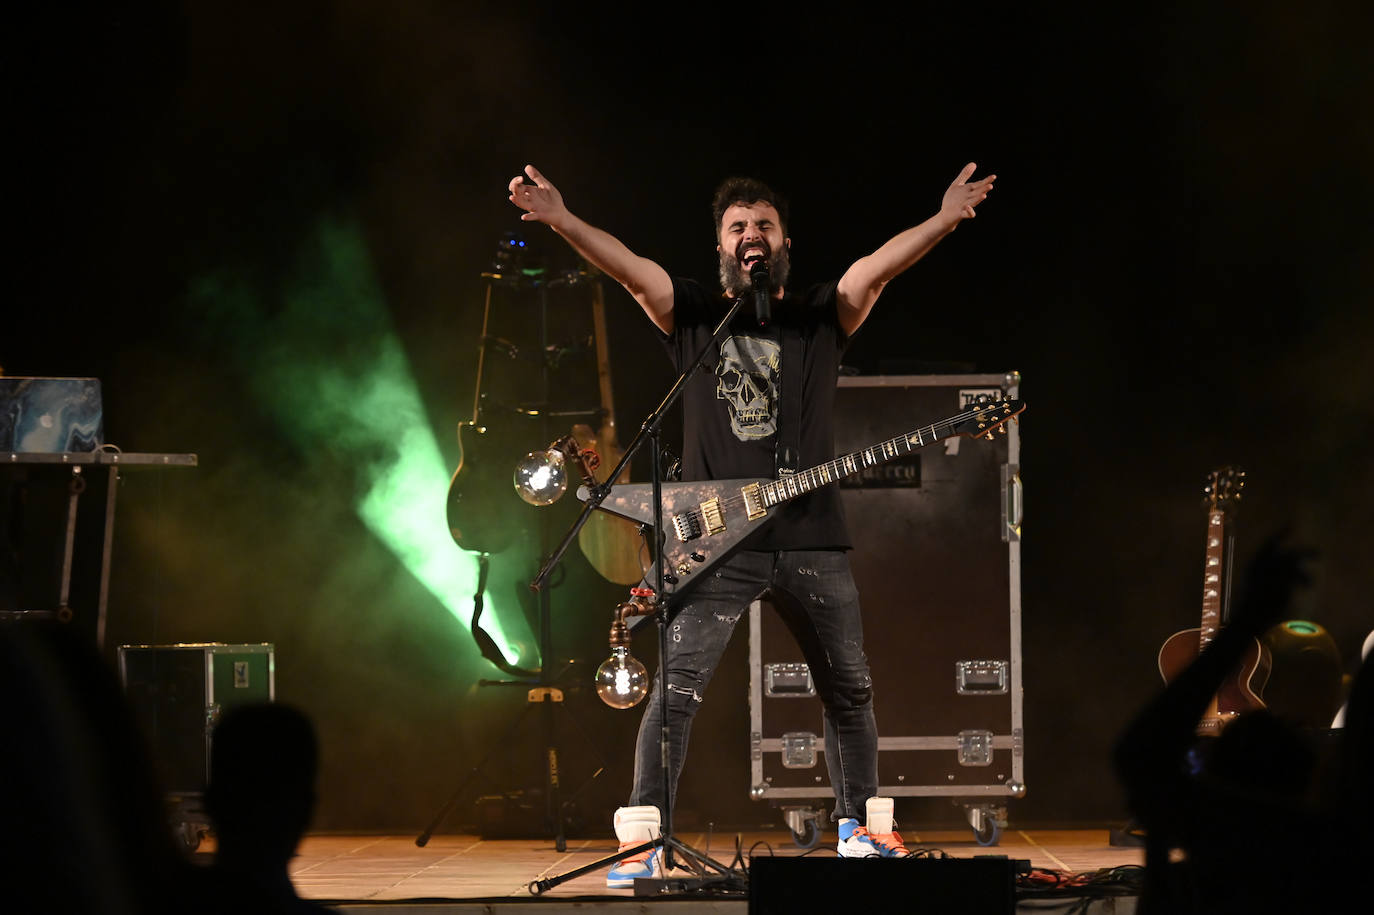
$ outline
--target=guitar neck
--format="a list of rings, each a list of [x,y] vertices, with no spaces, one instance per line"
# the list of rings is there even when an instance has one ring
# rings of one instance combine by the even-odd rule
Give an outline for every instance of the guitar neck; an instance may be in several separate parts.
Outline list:
[[[859,473],[865,469],[882,464],[954,435],[957,424],[975,415],[977,410],[926,426],[881,442],[862,450],[850,453],[823,464],[788,475],[759,487],[764,507],[771,507]]]
[[[1203,587],[1203,597],[1199,641],[1199,650],[1205,648],[1213,639],[1221,624],[1221,615],[1225,541],[1225,514],[1220,508],[1213,508],[1208,515]]]
[[[602,425],[611,441],[615,444],[615,425],[607,330],[603,293],[599,277],[592,281],[592,306],[599,389],[602,409],[606,412]]]

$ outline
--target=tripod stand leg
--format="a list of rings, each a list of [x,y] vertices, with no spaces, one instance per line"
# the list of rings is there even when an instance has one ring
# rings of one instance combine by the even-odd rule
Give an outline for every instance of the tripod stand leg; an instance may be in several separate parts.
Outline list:
[[[721,863],[672,836],[667,836],[662,841],[666,847],[681,854],[701,876],[708,876],[707,869],[713,870],[722,875],[727,875],[731,873],[731,867]]]
[[[507,745],[510,737],[516,732],[531,708],[528,703],[503,734],[500,740],[494,743],[488,752],[469,772],[467,776],[454,791],[426,828],[414,841],[417,846],[424,847],[440,824],[456,804],[468,787],[484,768],[498,749]]]
[[[660,847],[664,842],[661,838],[622,851],[554,877],[532,881],[527,888],[531,895],[540,895],[550,889],[563,883],[604,867],[615,864],[619,861],[651,849]]]
[[[715,871],[719,877],[742,876],[732,871],[730,865],[725,865],[671,836],[666,836],[629,848],[554,877],[532,881],[527,888],[530,895],[539,895],[556,886],[596,870],[607,867],[651,849],[660,848],[678,852],[702,878],[712,876],[708,871]]]
[[[546,739],[546,748],[547,814],[554,826],[555,834],[554,840],[556,850],[561,853],[566,851],[566,841],[564,828],[558,764],[557,747],[553,739],[554,726],[552,697],[545,697],[543,713]]]

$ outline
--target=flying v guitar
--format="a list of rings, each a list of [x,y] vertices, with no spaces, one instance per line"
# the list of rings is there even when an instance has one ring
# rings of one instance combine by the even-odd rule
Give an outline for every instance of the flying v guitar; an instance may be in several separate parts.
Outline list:
[[[777,480],[744,479],[662,484],[664,528],[664,599],[683,589],[734,550],[741,542],[773,520],[771,510],[784,502],[942,440],[957,436],[989,438],[1026,408],[1018,399],[976,405],[954,416]],[[647,525],[654,524],[652,484],[624,484],[613,487],[600,505],[601,510]],[[586,486],[577,493],[584,502],[590,497]]]

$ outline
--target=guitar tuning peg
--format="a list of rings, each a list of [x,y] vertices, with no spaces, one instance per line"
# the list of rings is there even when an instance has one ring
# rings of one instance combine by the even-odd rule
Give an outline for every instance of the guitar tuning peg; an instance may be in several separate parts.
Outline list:
[[[992,431],[990,431],[986,434],[985,438],[990,441],[994,440],[995,437]]]

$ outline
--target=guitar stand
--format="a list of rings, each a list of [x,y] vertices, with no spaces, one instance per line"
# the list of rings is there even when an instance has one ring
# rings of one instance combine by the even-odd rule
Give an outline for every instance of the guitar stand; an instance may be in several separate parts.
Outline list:
[[[660,600],[656,612],[659,652],[657,693],[660,706],[660,761],[664,802],[659,838],[553,877],[533,881],[527,886],[531,895],[539,895],[569,880],[654,848],[662,848],[664,879],[637,878],[635,882],[636,895],[649,894],[692,891],[743,894],[747,889],[747,874],[715,860],[677,839],[673,833],[672,795],[669,772],[667,653],[669,600]],[[654,549],[654,593],[663,595],[664,571],[662,488],[663,476],[658,457],[661,452],[660,429],[662,419],[703,364],[706,355],[738,313],[744,300],[737,297],[691,365],[677,379],[660,404],[648,416],[615,468],[607,475],[607,483],[590,487],[581,513],[529,587],[538,592],[593,511],[597,510],[635,454],[648,442],[651,446]],[[692,878],[666,876],[674,869],[675,852],[697,875]]]
[[[498,748],[507,746],[536,704],[541,707],[546,804],[546,817],[552,825],[556,851],[567,851],[557,745],[555,739],[555,707],[564,704],[563,690],[556,685],[559,678],[551,675],[548,669],[553,657],[552,612],[548,591],[538,595],[539,640],[541,664],[537,670],[528,671],[505,663],[497,646],[478,625],[489,567],[487,553],[481,555],[478,590],[474,597],[473,635],[484,657],[503,671],[520,677],[512,680],[478,680],[478,686],[528,687],[527,703],[479,763],[473,766],[414,843],[423,848],[440,824],[455,806],[473,781],[487,765]],[[488,339],[486,318],[489,313],[492,283],[502,280],[501,274],[483,274],[488,278],[486,310],[484,314],[473,422],[477,423],[478,409],[482,396],[482,367]],[[548,282],[539,282],[538,293],[540,352],[548,353]],[[549,525],[546,519],[540,526],[541,549],[546,557],[550,538]],[[542,366],[542,385],[546,402],[550,386],[549,373],[550,363],[546,358]],[[548,436],[548,412],[541,412],[543,435]],[[605,770],[603,765],[592,777]]]
[[[553,825],[555,849],[561,853],[566,851],[566,841],[557,744],[553,737],[556,727],[554,720],[555,707],[564,705],[563,690],[557,686],[542,684],[536,680],[484,680],[478,680],[478,686],[528,687],[526,703],[480,761],[472,767],[425,829],[415,840],[416,846],[425,847],[435,831],[457,804],[472,783],[481,775],[498,751],[509,746],[513,737],[520,732],[528,716],[536,707],[540,707],[543,720],[546,803],[546,816]]]

